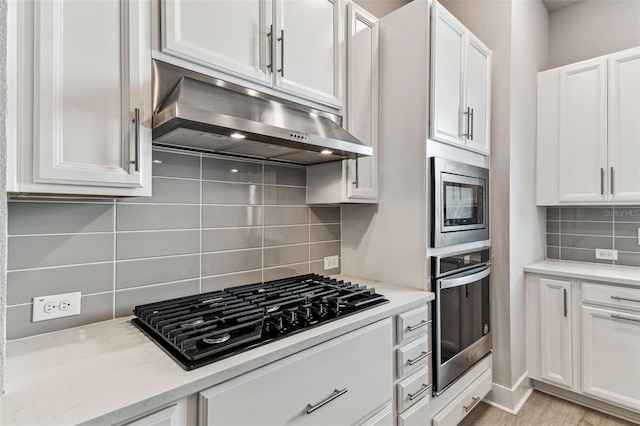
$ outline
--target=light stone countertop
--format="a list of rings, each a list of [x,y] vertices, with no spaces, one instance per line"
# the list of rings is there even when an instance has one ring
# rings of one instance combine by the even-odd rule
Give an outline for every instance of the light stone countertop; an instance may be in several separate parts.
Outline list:
[[[122,318],[7,342],[6,389],[1,401],[0,422],[3,426],[20,425],[44,425],[48,426],[73,424],[112,425],[140,415],[257,368],[369,324],[421,305],[434,299],[433,293],[345,276],[339,278],[374,287],[391,302],[314,328],[187,372],[129,321],[134,317]]]
[[[544,260],[525,266],[525,272],[551,275],[562,277],[590,280],[606,283],[619,284],[640,287],[640,268],[627,266],[621,266],[591,263],[554,260]]]

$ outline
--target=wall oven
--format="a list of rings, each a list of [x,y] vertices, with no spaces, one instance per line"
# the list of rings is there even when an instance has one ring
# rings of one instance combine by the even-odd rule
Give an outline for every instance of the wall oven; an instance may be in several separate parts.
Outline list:
[[[489,191],[489,170],[483,168],[436,157],[431,157],[432,230],[431,237],[431,247],[444,247],[468,242],[489,240],[489,213],[488,209]]]
[[[489,247],[477,250],[432,257],[433,276],[432,285],[436,295],[435,301],[434,332],[434,394],[439,395],[476,363],[490,353],[492,348],[490,316],[490,276],[491,268]]]

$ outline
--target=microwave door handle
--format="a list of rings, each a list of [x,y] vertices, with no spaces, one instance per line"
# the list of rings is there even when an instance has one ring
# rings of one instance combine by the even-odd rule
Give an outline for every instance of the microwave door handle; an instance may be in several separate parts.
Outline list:
[[[453,278],[447,278],[439,280],[440,282],[440,289],[452,288],[464,285],[469,284],[482,279],[489,276],[492,267],[488,266],[487,267],[478,272],[474,272]]]

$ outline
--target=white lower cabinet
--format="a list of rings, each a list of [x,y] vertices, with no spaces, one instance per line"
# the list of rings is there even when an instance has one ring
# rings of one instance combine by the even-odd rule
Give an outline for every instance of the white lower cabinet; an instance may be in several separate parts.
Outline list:
[[[585,282],[579,279],[541,276],[529,273],[527,277],[527,328],[528,368],[532,379],[572,391],[558,391],[558,395],[573,394],[576,399],[585,398],[586,404],[598,409],[603,402],[608,404],[606,409],[611,413],[628,417],[628,413],[640,413],[640,288],[613,284]]]
[[[621,311],[582,306],[582,347],[583,351],[582,382],[583,393],[602,400],[633,410],[640,411],[640,315]]]
[[[264,425],[285,424],[308,425],[367,424],[386,424],[382,422],[371,422],[373,416],[392,400],[391,318],[368,326],[223,383],[200,393],[200,425]]]

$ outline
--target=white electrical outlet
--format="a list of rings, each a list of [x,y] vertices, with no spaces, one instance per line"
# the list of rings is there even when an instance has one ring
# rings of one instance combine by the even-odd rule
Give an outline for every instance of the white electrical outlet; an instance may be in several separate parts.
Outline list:
[[[596,259],[614,260],[618,260],[618,255],[617,250],[601,249],[596,249],[596,253],[595,255]]]
[[[81,311],[81,292],[76,292],[72,293],[33,297],[33,307],[32,322],[35,322],[52,319],[70,316],[79,315]]]
[[[333,255],[335,256],[330,256],[324,257],[324,270],[334,269],[339,267],[339,256],[337,255]]]

